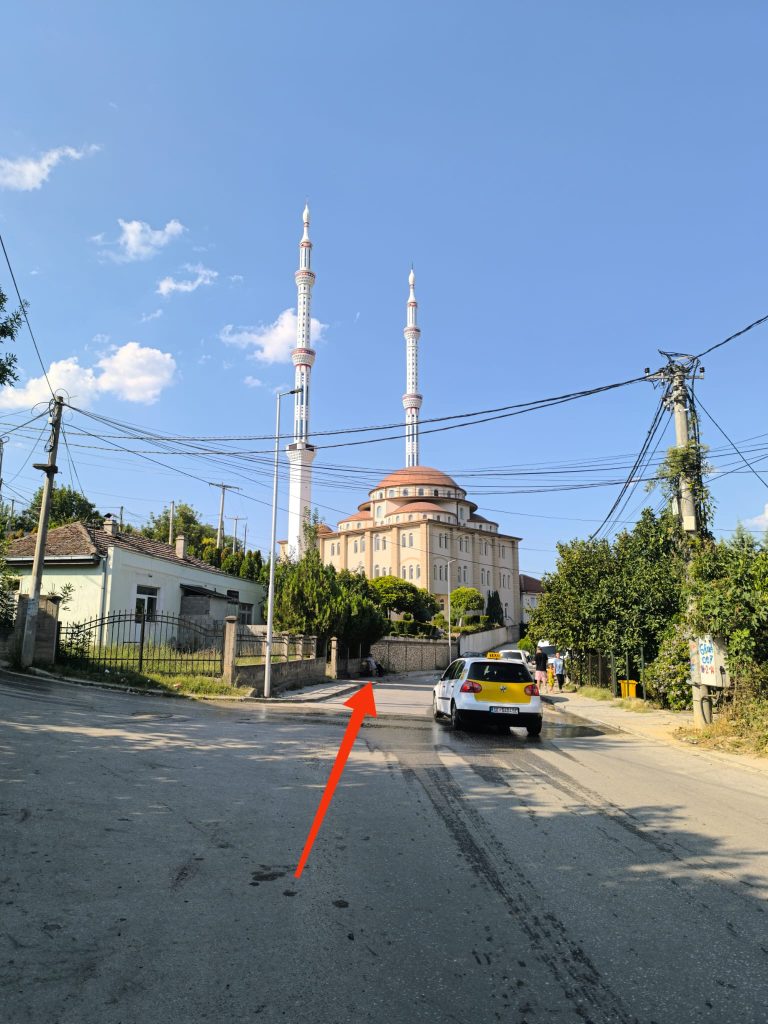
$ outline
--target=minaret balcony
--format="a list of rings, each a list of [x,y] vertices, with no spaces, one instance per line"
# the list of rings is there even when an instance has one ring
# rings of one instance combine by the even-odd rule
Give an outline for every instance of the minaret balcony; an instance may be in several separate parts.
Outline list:
[[[417,410],[421,408],[423,400],[423,395],[414,393],[412,394],[404,394],[402,400],[403,406],[405,410],[413,409]]]

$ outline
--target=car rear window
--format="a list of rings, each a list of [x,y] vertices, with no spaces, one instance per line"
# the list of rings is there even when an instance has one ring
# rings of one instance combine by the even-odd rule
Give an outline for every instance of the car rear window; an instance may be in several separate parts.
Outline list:
[[[507,660],[500,660],[489,662],[475,662],[470,665],[468,675],[470,679],[478,681],[499,682],[503,683],[514,682],[529,682],[531,678],[528,670],[523,663]]]

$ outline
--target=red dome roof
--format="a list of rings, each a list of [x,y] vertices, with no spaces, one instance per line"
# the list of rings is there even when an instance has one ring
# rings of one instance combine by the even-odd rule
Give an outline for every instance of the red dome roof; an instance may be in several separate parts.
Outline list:
[[[377,484],[373,490],[391,487],[415,486],[447,487],[464,490],[451,477],[439,470],[424,466],[415,466],[401,469],[390,474]]]
[[[417,501],[415,502],[409,502],[401,506],[397,510],[398,513],[424,512],[431,512],[456,514],[432,502],[426,501]]]

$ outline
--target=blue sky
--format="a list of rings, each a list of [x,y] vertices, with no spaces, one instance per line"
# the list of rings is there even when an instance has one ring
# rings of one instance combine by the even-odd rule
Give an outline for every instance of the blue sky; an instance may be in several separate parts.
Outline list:
[[[81,407],[160,434],[249,435],[273,432],[275,388],[293,381],[287,354],[303,203],[311,202],[316,281],[312,312],[322,326],[313,378],[311,427],[316,431],[401,420],[405,375],[403,329],[409,266],[416,265],[423,417],[450,415],[624,380],[663,362],[656,349],[697,352],[768,312],[766,278],[765,6],[759,3],[456,2],[367,4],[140,2],[127,6],[72,2],[20,4],[4,15],[6,88],[0,92],[0,225],[47,369]],[[638,453],[659,395],[643,383],[553,409],[421,438],[421,461],[453,473],[503,529],[522,537],[521,568],[536,574],[553,566],[555,541],[592,532],[614,502],[617,485],[547,493],[508,493],[520,488],[561,483],[564,476],[522,476],[508,470]],[[201,482],[109,448],[108,429],[74,414],[66,421],[71,453],[85,492],[105,511],[122,506],[135,524],[173,499],[190,501],[212,522],[219,507],[215,491]],[[765,432],[766,326],[710,355],[697,394],[736,442]],[[384,472],[404,464],[402,440],[318,452],[315,502],[330,523],[353,510]],[[269,466],[168,456],[162,459],[203,480],[239,484],[244,493],[228,495],[228,512],[248,517],[249,543],[268,545]],[[747,471],[714,480],[718,529],[764,524],[767,488]],[[28,334],[17,340],[23,380],[0,404],[6,434],[46,394]],[[38,486],[36,429],[9,434],[3,476],[19,502]],[[626,476],[626,457],[615,472],[568,474],[583,483]],[[704,422],[704,440],[719,448],[726,443]],[[12,295],[7,269],[0,264],[0,284]],[[64,458],[60,480],[69,483],[73,472]]]

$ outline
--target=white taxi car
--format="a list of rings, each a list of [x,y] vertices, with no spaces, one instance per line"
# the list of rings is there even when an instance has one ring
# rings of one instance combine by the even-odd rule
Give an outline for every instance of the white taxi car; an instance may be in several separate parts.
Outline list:
[[[475,721],[494,724],[501,731],[506,732],[511,727],[525,727],[530,736],[538,736],[542,730],[543,712],[539,690],[527,666],[521,662],[501,658],[498,652],[490,652],[484,657],[465,656],[451,663],[433,689],[433,714],[436,719],[448,717],[454,730]]]

